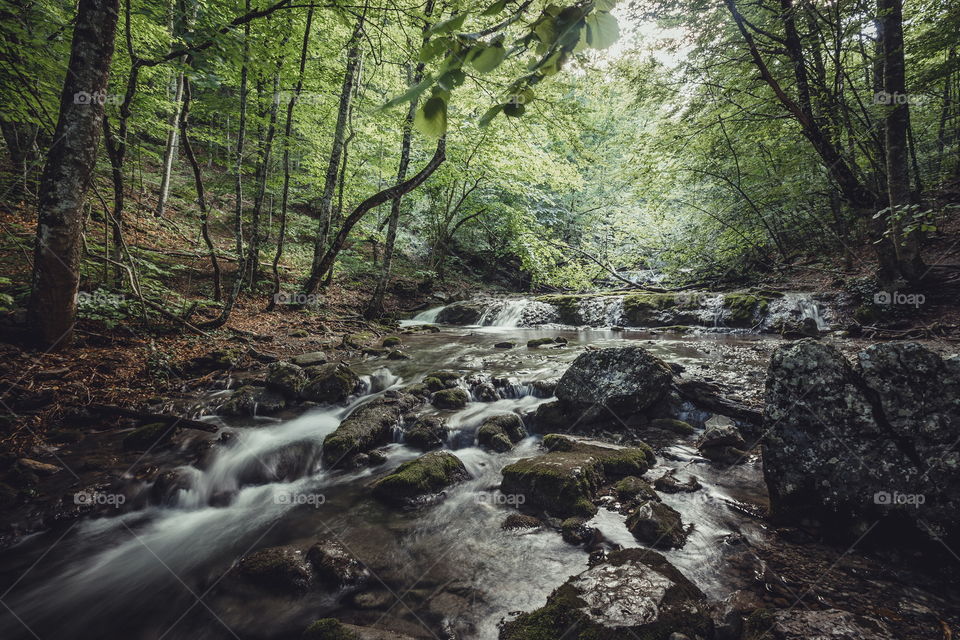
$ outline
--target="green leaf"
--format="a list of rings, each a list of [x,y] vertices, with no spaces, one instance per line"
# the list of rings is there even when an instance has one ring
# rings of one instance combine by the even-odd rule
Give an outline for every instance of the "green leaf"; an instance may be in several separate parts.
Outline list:
[[[592,13],[586,18],[587,31],[587,41],[593,48],[600,49],[604,49],[609,47],[619,39],[619,27],[616,18],[609,13],[596,11]]]
[[[414,121],[414,126],[418,131],[427,136],[433,138],[439,138],[446,132],[447,124],[447,102],[442,98],[438,96],[433,96],[424,103],[417,111]]]
[[[491,5],[484,11],[481,14],[481,16],[490,16],[495,15],[501,12],[506,6],[508,0],[499,0]]]
[[[503,110],[504,114],[510,117],[518,117],[522,116],[525,111],[525,105],[519,102],[515,103],[512,102],[507,104],[503,105]]]
[[[471,57],[470,62],[477,71],[481,73],[487,73],[495,69],[503,62],[506,57],[506,51],[504,47],[499,45],[494,45],[483,48],[478,54]]]
[[[466,76],[465,72],[460,69],[455,69],[445,73],[438,79],[437,84],[444,89],[449,91],[462,85],[465,80]]]
[[[450,33],[459,30],[463,25],[467,16],[466,12],[460,14],[437,24],[430,29],[429,33],[433,34]]]
[[[418,58],[420,62],[429,62],[441,54],[449,48],[451,44],[451,39],[444,37],[432,39],[425,43],[421,49]]]
[[[594,5],[596,10],[603,11],[610,11],[614,8],[617,3],[617,0],[595,0]]]
[[[428,74],[421,82],[411,87],[404,93],[391,99],[380,108],[382,109],[388,109],[398,105],[418,99],[422,93],[434,83],[434,77]]]
[[[504,108],[504,106],[499,104],[492,107],[485,112],[479,121],[479,126],[482,128],[488,127],[491,122]]]

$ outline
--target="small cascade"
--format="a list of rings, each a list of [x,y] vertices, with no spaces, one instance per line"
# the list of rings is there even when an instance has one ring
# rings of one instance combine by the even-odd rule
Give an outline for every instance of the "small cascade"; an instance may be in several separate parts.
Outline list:
[[[431,324],[435,323],[439,314],[446,306],[439,306],[437,307],[431,308],[421,312],[409,320],[403,321],[400,324]]]
[[[623,325],[625,321],[624,312],[624,296],[609,296],[607,297],[587,298],[580,301],[578,308],[578,313],[581,323],[591,327],[606,327]]]
[[[725,299],[723,294],[719,294],[712,296],[704,295],[703,302],[702,312],[705,325],[717,327],[723,326],[724,313],[725,311],[724,305]]]
[[[805,293],[786,293],[781,297],[771,301],[768,312],[763,324],[763,330],[768,331],[778,331],[786,325],[798,325],[807,319],[813,320],[820,331],[829,330],[832,314],[830,309],[814,298],[813,294]]]
[[[816,301],[811,298],[798,298],[797,303],[801,315],[801,319],[811,319],[815,322],[818,329],[822,331],[828,329],[829,325],[824,318],[822,312],[820,305]]]
[[[402,382],[402,378],[394,374],[387,367],[382,367],[369,374],[360,377],[360,391],[358,395],[363,396],[363,395],[379,393],[393,387],[398,385]]]
[[[506,327],[520,327],[541,325],[557,321],[557,309],[552,305],[527,299],[494,301],[486,307],[477,324],[483,326]]]

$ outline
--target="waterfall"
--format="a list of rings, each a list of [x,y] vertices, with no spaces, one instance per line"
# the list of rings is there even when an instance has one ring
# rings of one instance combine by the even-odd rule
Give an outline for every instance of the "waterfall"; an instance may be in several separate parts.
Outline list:
[[[431,308],[421,312],[408,321],[410,324],[429,324],[436,323],[436,320],[439,314],[446,306],[439,306],[437,307]]]

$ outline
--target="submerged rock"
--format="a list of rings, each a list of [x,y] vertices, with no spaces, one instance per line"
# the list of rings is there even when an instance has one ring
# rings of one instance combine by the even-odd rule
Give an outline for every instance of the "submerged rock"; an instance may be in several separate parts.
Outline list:
[[[652,547],[660,549],[669,549],[682,547],[686,541],[687,533],[683,525],[680,514],[671,507],[661,502],[649,500],[639,506],[631,513],[626,522],[626,527],[637,540]]]
[[[401,423],[402,416],[421,403],[422,399],[410,394],[388,392],[388,394],[360,406],[344,419],[335,431],[326,437],[323,443],[322,459],[325,465],[333,467],[346,465],[350,456],[368,451],[391,441],[393,429]]]
[[[303,552],[299,549],[291,546],[281,546],[262,549],[245,556],[240,560],[234,570],[239,576],[258,587],[269,590],[297,594],[303,594],[313,585],[313,571]]]
[[[567,370],[558,382],[555,392],[563,408],[583,414],[595,413],[599,416],[607,415],[607,408],[622,418],[647,410],[669,393],[673,375],[668,365],[639,346],[626,346],[587,351],[580,355]]]
[[[605,561],[571,578],[549,596],[545,606],[502,624],[500,640],[520,640],[558,638],[581,640],[600,638],[615,640],[668,640],[672,634],[683,634],[691,638],[711,636],[713,625],[707,613],[704,594],[658,553],[645,549],[627,549],[610,553]]]
[[[525,438],[527,434],[521,419],[516,413],[507,413],[499,415],[491,416],[484,420],[477,432],[477,441],[480,446],[487,447],[501,453],[511,450],[514,444]]]
[[[501,489],[504,494],[523,495],[525,504],[542,509],[554,517],[591,516],[598,510],[593,501],[600,488],[612,478],[644,474],[656,460],[650,447],[625,448],[583,442],[552,434],[544,438],[544,444],[551,451],[544,455],[523,459],[504,468]]]
[[[376,481],[373,486],[373,495],[386,503],[402,506],[412,506],[430,499],[446,488],[469,478],[468,472],[460,459],[446,451],[434,451],[401,465],[392,473]]]
[[[960,534],[960,453],[955,446],[960,423],[960,357],[946,359],[915,343],[875,344],[859,354],[856,368],[834,347],[807,339],[776,351],[767,374],[764,427],[767,432],[763,447],[764,475],[769,491],[773,518],[786,522],[814,521],[850,537],[862,534],[871,524],[881,520],[880,531],[909,531],[935,537]]]
[[[347,586],[354,586],[362,584],[369,578],[369,572],[347,549],[341,542],[332,539],[322,541],[315,544],[308,550],[306,557],[314,571],[317,581],[329,589],[334,590]]]

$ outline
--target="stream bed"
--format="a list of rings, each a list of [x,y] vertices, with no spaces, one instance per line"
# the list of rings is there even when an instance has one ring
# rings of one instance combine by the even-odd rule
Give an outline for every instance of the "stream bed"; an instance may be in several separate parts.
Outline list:
[[[365,359],[350,365],[367,380],[367,392],[344,406],[315,407],[287,418],[225,419],[219,436],[189,432],[179,446],[195,446],[198,439],[221,438],[201,464],[180,469],[183,482],[166,503],[77,521],[25,539],[0,555],[0,581],[7,610],[0,610],[0,638],[295,638],[315,619],[332,616],[353,624],[390,629],[417,638],[497,638],[499,622],[513,613],[541,607],[552,590],[587,567],[588,553],[563,541],[555,529],[503,530],[500,525],[515,509],[497,489],[504,465],[538,453],[540,434],[532,434],[506,454],[493,453],[475,446],[474,432],[485,417],[506,411],[527,415],[547,400],[534,383],[557,378],[583,349],[639,343],[667,362],[739,390],[743,400],[757,401],[770,353],[782,340],[750,333],[675,334],[650,330],[490,327],[444,327],[439,332],[402,336],[407,360]],[[510,378],[510,396],[490,402],[470,401],[464,409],[442,412],[427,405],[420,411],[442,413],[451,432],[446,446],[462,460],[472,478],[447,490],[444,501],[412,512],[389,508],[370,498],[370,482],[421,453],[399,442],[387,446],[385,464],[354,470],[326,470],[320,464],[321,443],[352,410],[384,392],[414,383],[435,369]],[[765,506],[765,489],[757,456],[734,468],[715,467],[697,454],[695,434],[658,450],[657,465],[645,476],[652,480],[672,469],[699,478],[703,490],[661,496],[694,527],[685,546],[664,555],[712,599],[723,599],[742,581],[726,563],[730,538],[760,544],[768,534],[762,521],[751,515]],[[334,593],[315,591],[297,597],[256,594],[237,584],[230,571],[239,558],[259,548],[282,545],[306,545],[319,538],[335,538],[368,568],[372,577],[360,591]],[[617,512],[601,508],[591,523],[609,543],[639,547]],[[565,347],[526,349],[527,339],[563,335],[570,343]],[[495,343],[516,341],[516,349],[497,349]]]

